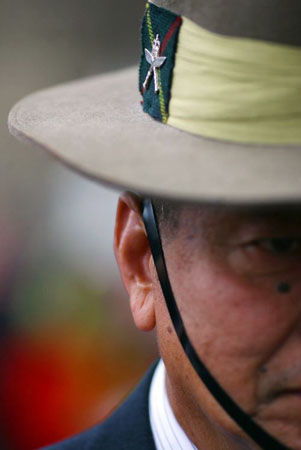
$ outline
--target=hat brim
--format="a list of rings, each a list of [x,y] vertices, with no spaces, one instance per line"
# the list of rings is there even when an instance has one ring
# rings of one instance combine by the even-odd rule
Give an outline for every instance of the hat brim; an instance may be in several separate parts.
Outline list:
[[[245,145],[217,141],[186,133],[155,121],[142,111],[137,84],[137,67],[127,69],[60,85],[32,94],[16,104],[11,111],[9,117],[9,131],[18,138],[33,143],[46,150],[72,168],[87,176],[109,185],[130,190],[147,195],[158,196],[182,200],[239,204],[301,203],[301,148],[294,146],[281,147]]]

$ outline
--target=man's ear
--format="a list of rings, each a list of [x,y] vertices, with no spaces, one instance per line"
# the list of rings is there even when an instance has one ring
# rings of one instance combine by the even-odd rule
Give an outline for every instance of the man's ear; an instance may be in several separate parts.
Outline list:
[[[151,331],[155,326],[156,323],[153,290],[153,281],[151,271],[151,254],[141,214],[140,198],[131,193],[126,192],[120,196],[118,204],[115,227],[114,242],[114,250],[124,284],[128,292],[130,299],[131,310],[136,326],[143,331]]]

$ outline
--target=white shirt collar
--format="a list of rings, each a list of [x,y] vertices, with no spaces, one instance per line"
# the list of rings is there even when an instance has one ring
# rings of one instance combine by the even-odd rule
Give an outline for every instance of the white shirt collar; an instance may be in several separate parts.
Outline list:
[[[189,439],[177,420],[172,409],[167,395],[165,383],[165,365],[161,359],[155,371],[151,384],[149,398],[149,411],[151,427],[156,447],[157,450],[198,450]]]

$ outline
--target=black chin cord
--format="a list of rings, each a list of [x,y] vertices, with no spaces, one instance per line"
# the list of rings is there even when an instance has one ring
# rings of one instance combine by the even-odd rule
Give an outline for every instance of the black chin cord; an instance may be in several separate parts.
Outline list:
[[[250,416],[243,411],[232,399],[214,378],[198,356],[187,335],[182,318],[178,309],[169,279],[166,265],[157,221],[151,199],[144,199],[142,215],[148,238],[151,251],[161,287],[171,319],[178,337],[185,352],[193,367],[207,388],[216,400],[236,423],[264,450],[289,450],[289,448],[282,444],[269,434],[252,420]]]

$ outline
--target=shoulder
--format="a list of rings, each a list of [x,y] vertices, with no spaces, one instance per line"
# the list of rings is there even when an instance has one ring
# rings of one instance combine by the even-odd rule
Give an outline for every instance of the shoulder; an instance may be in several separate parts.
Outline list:
[[[155,446],[152,434],[149,420],[148,403],[149,391],[152,378],[156,365],[155,363],[149,370],[138,386],[120,407],[104,422],[78,435],[49,447],[45,447],[44,450],[142,450],[155,450]]]

